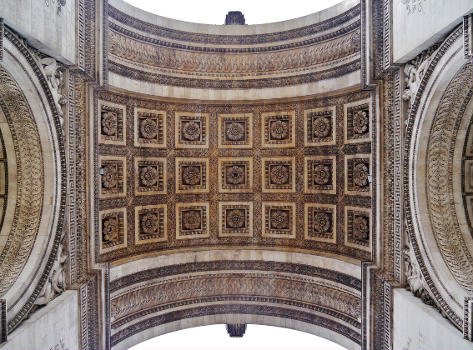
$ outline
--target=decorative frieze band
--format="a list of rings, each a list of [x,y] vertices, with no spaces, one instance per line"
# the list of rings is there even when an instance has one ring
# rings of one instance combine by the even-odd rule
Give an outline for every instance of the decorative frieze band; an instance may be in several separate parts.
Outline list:
[[[0,345],[5,342],[7,341],[8,326],[7,321],[7,313],[6,300],[4,299],[0,299]]]
[[[473,297],[467,297],[465,298],[464,307],[464,326],[463,328],[464,338],[470,341],[473,341]]]
[[[3,18],[0,18],[0,62],[2,62],[3,58],[3,46],[4,28],[4,23]]]
[[[470,15],[464,16],[463,23],[464,45],[464,51],[465,59],[472,59],[473,57],[473,14],[468,14]]]

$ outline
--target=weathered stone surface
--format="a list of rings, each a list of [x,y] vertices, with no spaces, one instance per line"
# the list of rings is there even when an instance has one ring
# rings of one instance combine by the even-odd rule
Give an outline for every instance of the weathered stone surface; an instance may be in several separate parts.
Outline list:
[[[283,326],[323,336],[351,349],[468,348],[466,339],[472,340],[473,172],[471,29],[471,2],[461,0],[450,3],[438,0],[346,1],[318,13],[279,23],[246,25],[241,12],[229,12],[224,26],[187,23],[147,13],[119,0],[0,0],[0,338],[3,348],[126,349],[146,339],[180,329],[215,323],[226,324],[229,336],[242,336],[248,323]]]

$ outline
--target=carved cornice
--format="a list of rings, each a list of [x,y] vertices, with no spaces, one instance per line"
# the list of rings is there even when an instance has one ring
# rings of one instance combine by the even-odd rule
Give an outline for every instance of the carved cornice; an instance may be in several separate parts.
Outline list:
[[[4,47],[3,49],[4,31],[4,22],[3,18],[0,18],[0,63],[3,59],[3,53]]]
[[[96,19],[96,0],[76,0],[77,6],[77,22],[76,47],[77,67],[86,75],[87,79],[93,81],[97,78],[96,63],[97,52],[96,37],[97,26]]]
[[[465,59],[473,59],[473,14],[468,14],[470,15],[464,16],[463,23],[464,45],[464,53]]]
[[[100,348],[100,326],[101,310],[98,301],[100,297],[98,294],[100,293],[99,277],[99,273],[91,274],[87,280],[81,285],[79,290],[80,320],[80,350],[94,350]]]
[[[464,316],[463,331],[464,339],[466,339],[470,341],[473,341],[473,297],[465,297],[464,302]]]
[[[189,263],[167,266],[138,272],[118,279],[111,282],[111,300],[112,346],[134,334],[152,326],[149,321],[156,325],[205,314],[194,313],[195,308],[208,311],[213,308],[212,314],[220,314],[217,304],[225,308],[232,308],[234,304],[239,304],[241,313],[253,313],[259,315],[270,315],[280,317],[279,310],[284,310],[285,317],[322,326],[335,331],[358,343],[360,340],[359,335],[361,312],[359,295],[362,283],[359,279],[334,271],[301,264],[264,261],[223,261]],[[157,314],[169,316],[162,320]]]
[[[237,79],[228,80],[194,79],[192,77],[177,77],[161,74],[150,73],[136,69],[112,61],[108,62],[110,71],[135,80],[143,81],[166,85],[178,86],[196,88],[233,89],[265,88],[270,87],[286,86],[304,84],[316,81],[334,78],[343,75],[360,70],[360,63],[357,59],[356,61],[337,67],[328,69],[313,73],[284,77],[278,77],[262,79],[247,79],[243,80]]]
[[[275,274],[245,273],[244,278],[240,272],[197,275],[155,283],[148,283],[146,287],[137,288],[127,293],[126,292],[111,298],[111,308],[112,330],[116,330],[145,316],[172,310],[177,307],[189,306],[197,303],[224,302],[239,300],[250,300],[258,296],[260,301],[284,305],[287,307],[298,308],[313,312],[326,314],[358,329],[360,328],[360,301],[359,297],[320,283],[312,283],[308,281],[302,281],[294,276],[282,276]]]
[[[7,341],[8,326],[7,321],[7,309],[6,300],[4,299],[0,299],[0,344],[1,344]]]
[[[258,53],[291,49],[308,46],[339,38],[360,28],[360,20],[349,23],[338,29],[325,34],[323,33],[309,37],[304,40],[287,43],[286,41],[282,43],[278,41],[269,46],[230,46],[197,46],[192,42],[180,42],[168,41],[167,38],[159,38],[146,36],[138,32],[135,32],[125,27],[114,22],[110,22],[109,26],[111,33],[116,36],[120,36],[158,47],[161,49],[167,48],[191,51],[207,53]],[[245,40],[241,39],[240,45],[244,45]],[[242,36],[237,37],[242,39]]]

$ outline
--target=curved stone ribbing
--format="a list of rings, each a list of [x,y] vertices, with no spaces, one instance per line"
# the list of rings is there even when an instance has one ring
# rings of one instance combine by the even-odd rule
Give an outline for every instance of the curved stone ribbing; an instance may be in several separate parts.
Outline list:
[[[326,79],[335,78],[355,71],[360,68],[360,34],[359,5],[335,17],[316,24],[291,30],[272,33],[245,35],[229,35],[201,34],[175,30],[142,21],[132,17],[112,7],[109,8],[109,28],[107,36],[108,54],[108,69],[112,72],[136,80],[166,85],[195,88],[229,89],[275,87],[299,85]]]
[[[179,320],[202,316],[228,313],[235,314],[252,314],[282,317],[324,327],[332,330],[357,343],[360,343],[361,313],[361,281],[343,273],[307,265],[266,261],[211,261],[167,266],[138,272],[124,276],[111,282],[110,314],[113,346],[127,338],[148,328]]]
[[[18,188],[14,218],[5,247],[0,256],[0,296],[8,290],[21,272],[32,250],[39,227],[43,201],[44,175],[41,145],[38,130],[26,98],[17,83],[5,69],[0,68],[0,105],[7,119],[13,137],[17,166],[17,188]]]
[[[466,64],[455,76],[451,81],[442,97],[434,119],[429,138],[428,151],[426,162],[426,189],[427,197],[432,229],[440,251],[447,265],[459,284],[469,292],[473,292],[473,259],[467,247],[460,229],[455,207],[455,199],[453,193],[453,156],[457,131],[466,106],[473,94],[473,68],[471,64]]]

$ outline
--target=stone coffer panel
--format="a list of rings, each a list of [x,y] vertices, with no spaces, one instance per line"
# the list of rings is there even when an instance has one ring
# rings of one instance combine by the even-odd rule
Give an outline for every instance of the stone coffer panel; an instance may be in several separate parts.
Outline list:
[[[262,248],[339,255],[347,259],[370,260],[373,239],[372,184],[374,177],[371,150],[373,103],[369,93],[355,91],[332,97],[294,100],[284,102],[240,103],[236,104],[168,102],[156,99],[141,99],[116,93],[98,92],[95,97],[95,189],[96,197],[95,224],[97,261],[113,261],[146,253],[159,253],[186,249],[229,248]]]

